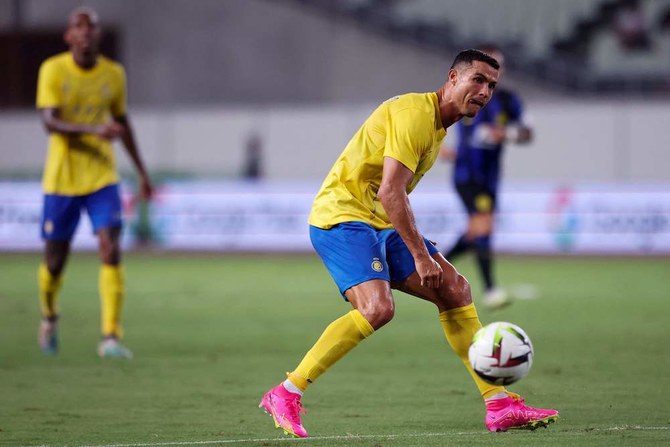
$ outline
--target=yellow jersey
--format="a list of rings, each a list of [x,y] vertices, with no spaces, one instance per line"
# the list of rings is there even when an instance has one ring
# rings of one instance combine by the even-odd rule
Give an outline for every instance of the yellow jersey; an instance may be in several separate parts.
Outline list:
[[[59,109],[61,119],[74,123],[95,125],[107,122],[126,113],[126,90],[125,72],[121,65],[102,56],[98,57],[96,65],[90,69],[84,69],[76,64],[70,51],[49,58],[43,62],[39,70],[36,105],[38,109],[53,108]],[[86,195],[119,181],[112,143],[92,134],[66,135],[52,131],[49,136],[49,143],[42,183],[45,194],[74,195]]]
[[[314,201],[309,218],[309,224],[326,230],[341,222],[355,221],[367,223],[377,229],[393,228],[385,210],[377,198],[377,193],[381,184],[384,156],[396,159],[414,173],[414,177],[408,186],[407,193],[411,192],[425,173],[432,167],[439,153],[439,146],[446,134],[441,121],[437,93],[409,93],[389,99],[380,105],[368,118],[352,138],[326,177]]]

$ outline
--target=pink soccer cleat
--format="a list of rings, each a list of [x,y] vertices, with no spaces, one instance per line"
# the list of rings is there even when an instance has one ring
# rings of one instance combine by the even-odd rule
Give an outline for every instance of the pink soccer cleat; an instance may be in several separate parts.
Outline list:
[[[309,437],[306,429],[302,426],[300,418],[300,413],[307,413],[302,406],[301,395],[289,392],[281,383],[267,392],[260,401],[259,407],[264,409],[266,413],[270,414],[274,420],[276,428],[283,428],[285,433],[295,437],[304,438]]]
[[[487,402],[485,423],[488,430],[495,432],[504,432],[510,429],[519,429],[534,430],[539,427],[545,427],[549,424],[554,422],[558,419],[559,415],[558,411],[551,409],[539,409],[526,406],[523,399],[517,395],[510,395],[508,397]]]

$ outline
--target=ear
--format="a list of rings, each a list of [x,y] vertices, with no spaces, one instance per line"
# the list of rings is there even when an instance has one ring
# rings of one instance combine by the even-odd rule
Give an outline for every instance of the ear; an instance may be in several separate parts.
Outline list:
[[[458,72],[454,69],[453,68],[449,70],[448,75],[448,83],[450,83],[453,85],[455,85],[458,79]]]
[[[69,46],[70,44],[70,31],[69,26],[63,33],[63,39],[65,43]]]

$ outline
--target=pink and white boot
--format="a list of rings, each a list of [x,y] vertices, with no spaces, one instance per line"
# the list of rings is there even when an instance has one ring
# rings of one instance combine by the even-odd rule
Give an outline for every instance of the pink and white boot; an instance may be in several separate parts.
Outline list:
[[[281,383],[267,392],[260,401],[259,407],[264,409],[266,413],[271,415],[277,428],[282,428],[285,433],[295,437],[302,438],[308,437],[308,433],[301,423],[300,414],[306,413],[302,405],[300,395],[289,391]]]
[[[559,416],[559,412],[552,409],[540,409],[531,407],[524,404],[524,400],[519,396],[515,394],[510,394],[509,396],[502,399],[491,400],[486,402],[486,414],[485,423],[488,430],[495,432],[504,432],[510,429],[519,429],[534,430],[539,427],[545,427],[549,424],[555,422]]]

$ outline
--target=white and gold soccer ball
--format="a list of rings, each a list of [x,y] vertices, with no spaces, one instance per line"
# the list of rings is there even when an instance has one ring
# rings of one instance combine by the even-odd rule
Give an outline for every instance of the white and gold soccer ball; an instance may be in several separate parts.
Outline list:
[[[508,385],[518,381],[527,375],[532,365],[534,353],[533,346],[529,337],[519,326],[506,322],[494,322],[483,327],[475,333],[468,354],[470,364],[478,376],[487,382],[496,385]]]

